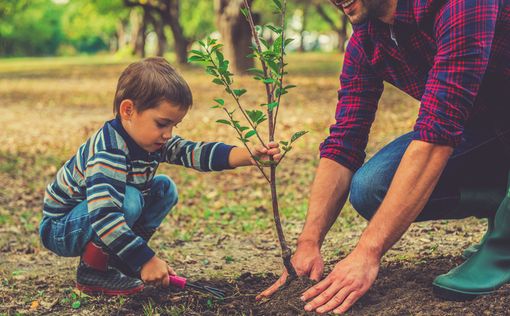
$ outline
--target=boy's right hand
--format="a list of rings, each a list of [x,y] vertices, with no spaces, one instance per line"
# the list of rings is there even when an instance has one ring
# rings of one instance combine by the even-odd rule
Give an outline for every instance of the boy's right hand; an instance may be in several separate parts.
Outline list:
[[[141,278],[144,283],[153,285],[158,286],[169,287],[169,275],[176,275],[175,271],[163,260],[155,256],[147,262],[142,266],[141,273]]]

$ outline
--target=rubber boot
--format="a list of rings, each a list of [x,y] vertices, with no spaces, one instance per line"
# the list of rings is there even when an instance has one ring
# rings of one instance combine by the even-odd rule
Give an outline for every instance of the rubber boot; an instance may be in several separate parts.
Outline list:
[[[122,295],[129,295],[134,294],[143,290],[144,286],[143,282],[139,279],[127,276],[122,273],[118,270],[108,265],[109,256],[101,247],[90,241],[86,247],[84,252],[81,257],[77,270],[77,279],[76,284],[78,289],[83,292],[89,294]]]
[[[435,294],[440,297],[450,300],[455,300],[460,301],[473,299],[480,295],[484,295],[492,293],[506,283],[510,282],[510,187],[506,196],[497,211],[494,221],[494,230],[488,235],[480,249],[466,261],[446,274],[438,276],[433,282],[433,289]]]
[[[129,267],[125,264],[122,261],[119,257],[115,256],[110,256],[109,263],[112,267],[114,267],[126,275],[135,278],[140,279],[140,271],[134,271]],[[148,243],[156,231],[156,229],[145,229],[136,223],[132,228],[132,231],[143,239]]]
[[[488,188],[482,187],[470,188],[461,188],[460,200],[458,208],[460,212],[465,212],[481,218],[488,217],[488,223],[488,227],[486,232],[479,243],[470,246],[464,250],[461,256],[462,258],[467,259],[477,252],[485,241],[490,233],[492,232],[494,224],[493,221],[493,216],[489,216],[491,210],[496,210],[504,197],[504,191],[499,188]]]
[[[478,251],[488,237],[492,232],[494,228],[494,219],[492,218],[487,218],[488,222],[487,225],[488,225],[486,233],[483,236],[479,243],[471,245],[463,251],[461,257],[466,260],[469,258]]]

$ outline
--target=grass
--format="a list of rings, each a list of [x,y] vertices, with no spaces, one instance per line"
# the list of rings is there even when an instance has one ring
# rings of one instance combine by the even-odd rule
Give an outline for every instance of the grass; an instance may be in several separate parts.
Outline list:
[[[5,286],[0,287],[0,313],[11,315],[30,312],[30,303],[35,298],[45,303],[59,297],[59,314],[74,314],[72,303],[76,301],[69,290],[74,281],[75,259],[59,258],[42,248],[38,241],[38,225],[45,186],[64,162],[71,157],[82,142],[112,116],[111,105],[117,78],[124,67],[131,61],[107,56],[83,56],[70,58],[40,58],[0,60],[0,98],[2,102],[0,160],[0,279]],[[259,273],[280,271],[279,251],[274,230],[267,184],[254,167],[219,173],[200,173],[177,166],[162,165],[159,171],[171,176],[179,187],[180,201],[152,242],[152,247],[181,274],[197,278],[219,277],[230,278],[247,271]],[[289,54],[289,82],[298,86],[285,97],[280,114],[278,137],[287,140],[294,131],[305,130],[311,132],[301,139],[279,169],[278,187],[285,229],[292,246],[300,230],[306,213],[309,190],[318,160],[318,146],[327,135],[329,126],[334,120],[341,56],[337,54]],[[222,90],[210,83],[210,78],[196,67],[180,67],[194,94],[194,107],[176,131],[180,135],[191,140],[220,141],[238,145],[233,131],[214,123],[222,114],[210,108],[213,98],[224,96]],[[412,129],[419,103],[388,85],[382,98],[367,148],[369,157],[390,140]],[[341,217],[335,224],[323,249],[326,259],[334,259],[351,249],[366,223],[347,205]],[[123,307],[125,301],[82,300],[78,310],[106,314]],[[265,96],[262,87],[248,77],[238,77],[235,84],[248,89],[244,102],[257,106]],[[176,315],[186,314],[180,307],[158,306],[149,301],[142,304],[145,315],[163,314]],[[411,236],[403,241],[403,250],[396,250],[393,260],[403,260],[409,257],[408,250],[418,246]],[[437,247],[435,242],[429,252],[444,253],[450,249]],[[458,246],[458,240],[450,240],[451,245]],[[428,224],[419,224],[417,232]],[[442,227],[457,224],[445,222]]]

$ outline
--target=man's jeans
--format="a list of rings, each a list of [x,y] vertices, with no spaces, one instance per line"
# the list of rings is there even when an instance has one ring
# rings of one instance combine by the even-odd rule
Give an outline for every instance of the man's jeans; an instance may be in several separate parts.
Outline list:
[[[510,136],[510,124],[510,122],[495,130],[493,124],[474,124],[465,129],[461,144],[454,150],[440,179],[428,202],[416,221],[421,221],[437,219],[455,219],[476,216],[481,218],[493,216],[505,195],[510,159],[508,152],[508,147]],[[412,140],[412,134],[408,133],[398,138],[384,147],[354,174],[351,185],[350,202],[359,214],[368,220],[374,215],[384,198],[405,151]],[[497,203],[492,203],[483,208],[470,209],[460,205],[460,192],[464,189],[496,191],[501,197]]]
[[[98,237],[92,228],[90,222],[87,205],[87,201],[85,200],[74,207],[73,210],[64,216],[56,219],[46,217],[42,219],[40,226],[40,235],[43,245],[50,250],[61,256],[70,257],[81,255],[86,244],[92,240],[98,241]],[[176,187],[173,181],[168,177],[164,175],[159,175],[154,177],[152,186],[149,194],[144,197],[139,190],[131,186],[126,187],[125,197],[122,209],[128,226],[132,228],[135,223],[145,229],[150,230],[158,228],[166,216],[176,204],[178,200],[178,195]]]

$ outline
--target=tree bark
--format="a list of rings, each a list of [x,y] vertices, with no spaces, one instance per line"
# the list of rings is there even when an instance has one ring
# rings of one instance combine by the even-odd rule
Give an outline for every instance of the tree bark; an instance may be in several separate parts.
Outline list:
[[[246,70],[253,67],[254,63],[253,58],[245,57],[251,53],[251,47],[252,37],[250,27],[244,16],[240,10],[243,4],[243,0],[215,0],[216,24],[221,35],[225,56],[231,62],[230,67],[231,71],[236,74],[241,74],[246,72]],[[254,0],[248,0],[250,5]]]
[[[329,24],[332,29],[336,33],[338,37],[339,43],[338,45],[341,52],[344,53],[345,51],[345,43],[347,40],[347,16],[344,14],[342,14],[342,18],[341,20],[342,22],[340,26],[337,26],[333,20],[326,12],[320,3],[315,5],[318,14]]]
[[[164,11],[162,16],[166,24],[170,26],[173,35],[174,41],[174,47],[176,55],[177,62],[180,64],[187,64],[188,48],[191,41],[185,37],[183,29],[179,21],[180,9],[178,0],[165,0],[166,6],[166,11]]]

